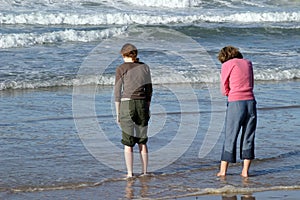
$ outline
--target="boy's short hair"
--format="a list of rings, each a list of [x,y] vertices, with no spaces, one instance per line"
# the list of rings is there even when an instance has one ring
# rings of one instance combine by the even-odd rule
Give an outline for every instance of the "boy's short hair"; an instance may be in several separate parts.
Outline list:
[[[133,59],[135,61],[133,62],[137,62],[139,61],[138,57],[137,59],[138,51],[136,47],[133,44],[127,43],[126,44],[125,43],[121,49],[120,53],[121,53],[123,57],[129,57]]]
[[[137,51],[137,49],[133,44],[127,43],[125,44],[124,44],[120,52],[122,55],[127,54],[128,54],[133,51]]]

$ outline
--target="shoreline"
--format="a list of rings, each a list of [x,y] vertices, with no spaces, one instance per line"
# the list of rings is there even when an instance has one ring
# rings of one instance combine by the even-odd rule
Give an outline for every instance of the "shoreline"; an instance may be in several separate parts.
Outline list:
[[[219,199],[226,200],[276,200],[274,199],[283,200],[298,200],[300,195],[300,188],[296,188],[298,189],[283,189],[262,191],[258,192],[248,193],[242,193],[236,194],[234,193],[217,194],[194,196],[185,197],[181,198],[177,198],[177,199],[184,200],[193,200],[191,199],[203,200],[207,199],[214,200],[221,200]]]
[[[227,200],[240,200],[238,199],[245,200],[271,200],[278,199],[282,200],[286,199],[291,200],[298,200],[300,195],[300,185],[296,186],[281,186],[269,188],[262,189],[256,188],[245,188],[245,191],[230,191],[218,192],[218,193],[211,191],[207,192],[203,192],[202,194],[197,193],[199,194],[192,193],[188,195],[182,195],[181,197],[177,197],[175,196],[170,199],[175,198],[175,199],[186,200],[196,199],[211,200],[220,200],[218,199]],[[166,198],[162,198],[165,199],[169,199],[167,196]],[[224,188],[227,187],[226,185]]]
[[[204,189],[201,191],[193,193],[172,196],[172,195],[156,197],[152,197],[145,194],[144,198],[149,199],[167,199],[190,200],[196,199],[199,200],[207,200],[205,199],[214,200],[272,200],[276,199],[281,200],[298,200],[300,193],[300,185],[296,186],[280,186],[268,188],[244,188],[236,189],[232,186],[228,185],[218,189],[210,188]],[[25,191],[17,191],[13,192],[5,191],[0,192],[0,197],[4,197],[8,199],[14,199],[22,196],[26,199],[39,199],[46,196],[51,199],[67,198],[72,197],[83,197],[87,199],[92,199],[100,195],[100,193],[105,192],[108,198],[113,197],[108,193],[113,191],[102,191],[103,187],[99,192],[100,185],[89,186],[81,188],[73,188],[71,187],[63,189],[49,190],[32,190],[31,192]],[[127,191],[132,191],[135,189],[126,187],[126,193],[119,193],[117,199],[126,199],[126,197],[130,196],[134,199],[139,196],[134,196],[128,195]],[[214,190],[220,190],[218,191],[212,191]]]

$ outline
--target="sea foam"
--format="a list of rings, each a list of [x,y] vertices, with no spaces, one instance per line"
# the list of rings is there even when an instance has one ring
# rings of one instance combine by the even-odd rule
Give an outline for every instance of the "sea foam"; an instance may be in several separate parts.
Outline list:
[[[6,48],[25,47],[43,44],[52,44],[62,42],[88,42],[100,40],[108,38],[119,35],[124,34],[127,28],[126,26],[119,28],[112,28],[101,30],[79,31],[73,29],[69,29],[61,31],[57,31],[42,33],[24,33],[4,34],[0,34],[0,49]]]
[[[250,23],[271,22],[300,22],[300,11],[296,12],[250,12],[222,13],[201,13],[187,14],[167,13],[159,15],[155,13],[145,11],[140,13],[130,13],[126,12],[108,13],[81,14],[79,13],[53,13],[43,12],[21,13],[0,13],[0,24],[4,24],[11,25],[16,24],[39,25],[117,25],[140,24],[144,25],[167,24],[172,24],[176,23],[181,24],[187,24],[201,22],[211,22],[215,23],[222,22]]]
[[[94,75],[78,76],[74,75],[73,77],[53,77],[52,79],[48,79],[42,80],[38,78],[34,78],[23,80],[7,80],[0,83],[0,90],[15,89],[27,89],[42,88],[55,87],[74,86],[93,85],[97,85],[110,86],[114,85],[114,74],[102,74],[100,75]],[[152,84],[178,84],[205,83],[219,83],[219,74],[213,71],[209,72],[204,72],[202,71],[190,73],[187,71],[183,73],[173,73],[171,74],[165,71],[158,71],[152,68]],[[268,69],[262,70],[262,69],[254,71],[255,81],[278,81],[293,80],[300,79],[300,69],[294,68],[292,69],[279,70],[277,69]]]

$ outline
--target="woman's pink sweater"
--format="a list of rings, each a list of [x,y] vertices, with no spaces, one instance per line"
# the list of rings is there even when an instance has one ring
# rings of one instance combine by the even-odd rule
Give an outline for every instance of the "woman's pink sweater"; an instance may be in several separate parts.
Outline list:
[[[254,85],[254,81],[252,63],[249,61],[245,59],[240,59],[234,58],[236,59],[231,59],[227,61],[222,64],[221,75],[221,91],[223,95],[228,96],[228,100],[229,102],[242,100],[251,100],[255,99],[253,91]]]

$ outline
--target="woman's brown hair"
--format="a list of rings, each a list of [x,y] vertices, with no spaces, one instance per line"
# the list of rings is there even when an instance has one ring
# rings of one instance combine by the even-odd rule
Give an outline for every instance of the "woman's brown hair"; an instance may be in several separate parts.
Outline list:
[[[243,58],[243,57],[238,48],[231,46],[227,46],[223,48],[222,48],[219,53],[218,58],[221,63],[223,63],[231,59],[236,58]]]

